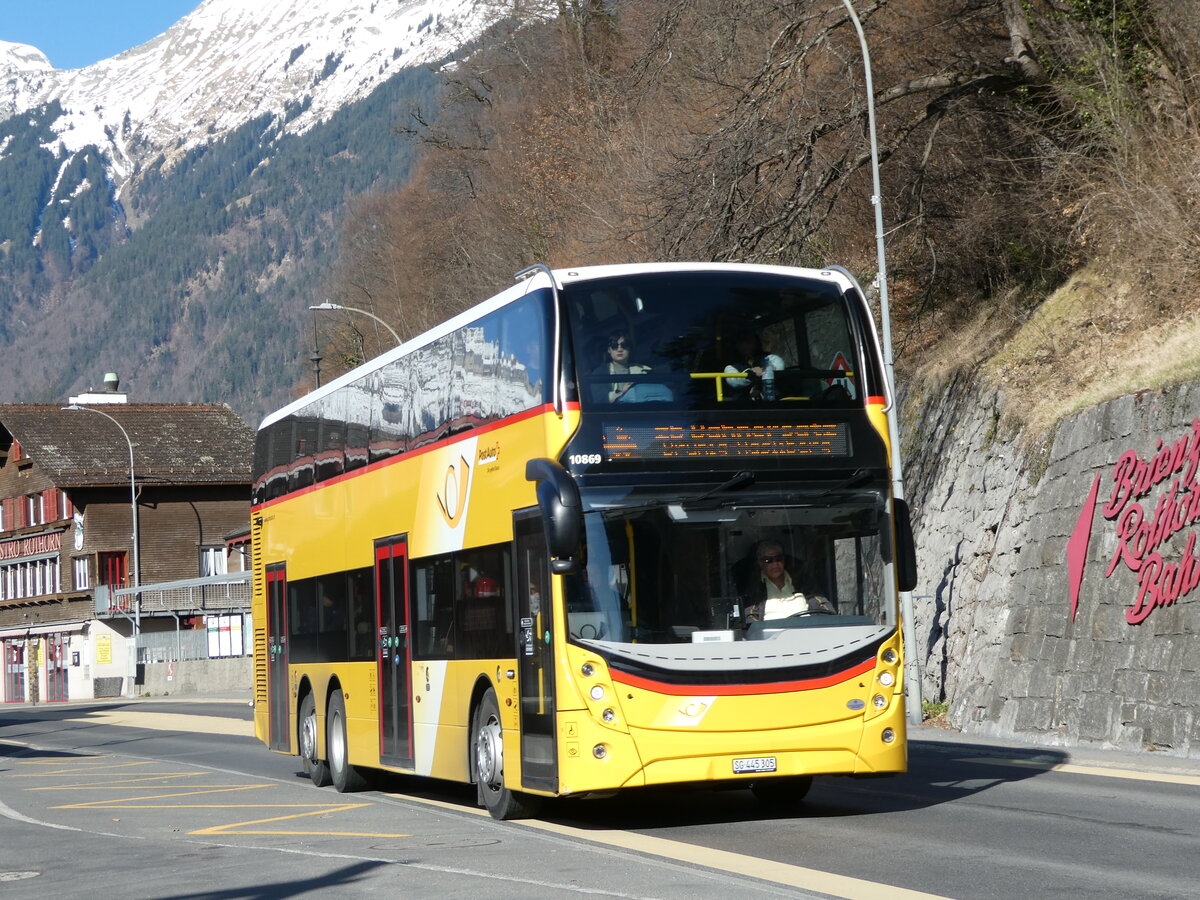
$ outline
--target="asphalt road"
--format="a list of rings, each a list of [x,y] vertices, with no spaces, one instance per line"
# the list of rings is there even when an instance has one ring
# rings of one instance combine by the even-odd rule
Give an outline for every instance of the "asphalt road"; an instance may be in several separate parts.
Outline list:
[[[468,892],[494,898],[585,896],[649,898],[812,897],[867,898],[1180,898],[1200,896],[1200,763],[1153,755],[1068,752],[1013,743],[990,743],[924,727],[911,736],[909,774],[881,780],[819,779],[803,806],[784,812],[768,812],[746,791],[646,790],[603,800],[559,801],[535,821],[495,822],[473,806],[474,790],[457,785],[391,776],[378,791],[349,795],[312,787],[294,759],[270,753],[250,736],[250,710],[242,697],[189,701],[171,699],[0,707],[0,897],[281,898],[331,891],[337,896],[446,897]]]

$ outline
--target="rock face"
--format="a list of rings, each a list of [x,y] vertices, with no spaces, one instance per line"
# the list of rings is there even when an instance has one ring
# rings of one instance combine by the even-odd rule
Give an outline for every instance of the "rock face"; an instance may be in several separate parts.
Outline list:
[[[949,720],[964,731],[1064,745],[1089,743],[1129,750],[1154,750],[1200,758],[1200,539],[1200,383],[1163,390],[1126,396],[1081,413],[1060,424],[1043,446],[1031,449],[999,431],[1001,397],[957,384],[908,413],[908,496],[914,508],[921,582],[913,594],[924,699],[947,699]]]

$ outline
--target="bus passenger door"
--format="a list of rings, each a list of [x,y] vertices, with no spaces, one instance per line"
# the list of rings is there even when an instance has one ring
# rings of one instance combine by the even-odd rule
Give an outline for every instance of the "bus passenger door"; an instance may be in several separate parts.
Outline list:
[[[384,763],[409,768],[413,766],[412,738],[413,728],[410,682],[412,651],[409,629],[408,604],[407,537],[403,536],[378,540],[375,547],[377,602],[377,654],[380,727],[380,759]]]
[[[520,736],[522,787],[556,792],[558,788],[557,774],[553,620],[549,566],[541,513],[536,509],[515,514],[514,525],[517,588],[515,592],[518,690],[520,705]]]
[[[291,737],[289,724],[290,712],[289,658],[287,640],[286,575],[283,563],[266,567],[268,662],[267,672],[269,705],[268,724],[268,747],[273,750],[289,750]]]

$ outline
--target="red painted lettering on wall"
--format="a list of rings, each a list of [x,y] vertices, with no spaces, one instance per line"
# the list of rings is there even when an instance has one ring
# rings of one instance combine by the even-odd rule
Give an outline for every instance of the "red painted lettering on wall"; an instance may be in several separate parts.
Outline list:
[[[1173,605],[1200,586],[1200,561],[1197,557],[1197,531],[1193,528],[1200,519],[1200,418],[1196,418],[1189,430],[1170,444],[1160,438],[1150,459],[1143,459],[1134,449],[1124,452],[1112,469],[1110,498],[1101,508],[1102,518],[1116,523],[1117,545],[1103,577],[1110,578],[1122,565],[1137,576],[1138,592],[1133,605],[1125,612],[1128,624],[1140,624],[1157,608]],[[1091,529],[1092,510],[1096,501],[1096,484],[1068,546],[1068,564],[1071,581],[1072,619],[1076,608],[1085,552]],[[1181,553],[1171,554],[1172,538],[1190,528]]]
[[[56,552],[61,548],[61,532],[56,532],[7,541],[0,543],[0,560],[16,559],[21,557]]]

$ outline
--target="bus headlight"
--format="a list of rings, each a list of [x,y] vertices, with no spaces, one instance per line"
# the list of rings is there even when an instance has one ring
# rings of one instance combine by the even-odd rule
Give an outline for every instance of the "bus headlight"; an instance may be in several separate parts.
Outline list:
[[[591,698],[596,701],[600,701],[604,699],[605,693],[603,685],[594,685],[591,689],[590,694]]]
[[[885,671],[879,675],[879,679],[880,684],[886,687],[892,686],[896,680],[894,676],[890,671]]]
[[[895,651],[889,648],[882,653],[882,659],[885,663],[892,664],[896,662],[898,657]]]
[[[606,708],[602,714],[602,718],[604,722],[609,723],[614,721],[616,717],[614,710],[610,708]]]
[[[873,698],[873,704],[878,709],[884,709],[887,705],[887,700],[882,694],[876,694]]]
[[[892,743],[895,739],[895,731],[891,728],[885,728],[881,734],[881,737],[884,743]]]
[[[607,756],[608,750],[605,744],[596,744],[593,749],[593,756],[597,759],[603,759]]]

